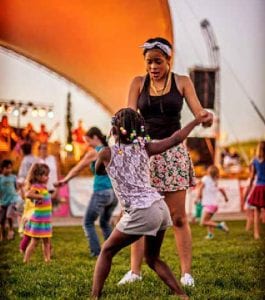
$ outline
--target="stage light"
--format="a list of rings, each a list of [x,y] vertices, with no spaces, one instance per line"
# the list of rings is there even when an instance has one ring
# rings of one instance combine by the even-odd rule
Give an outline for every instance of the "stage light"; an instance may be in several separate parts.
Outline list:
[[[54,118],[54,112],[50,109],[47,114],[48,118],[50,118],[50,119]]]
[[[70,152],[74,151],[73,150],[73,145],[68,143],[68,144],[65,145],[65,151]]]
[[[36,107],[34,107],[32,111],[33,112],[31,112],[33,117],[37,117],[38,115],[38,111]]]
[[[16,117],[18,117],[20,113],[19,109],[16,107],[15,107],[12,112],[12,114]]]
[[[38,115],[41,117],[45,117],[46,115],[46,110],[43,108],[39,108],[38,111]]]

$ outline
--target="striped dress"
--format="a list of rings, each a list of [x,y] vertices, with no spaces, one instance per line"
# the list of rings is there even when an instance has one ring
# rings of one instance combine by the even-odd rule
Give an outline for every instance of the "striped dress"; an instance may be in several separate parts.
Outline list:
[[[48,192],[47,188],[45,186],[38,184],[34,184],[36,185],[32,185],[32,189],[34,190],[38,193],[45,196],[43,200],[41,201],[34,200],[35,206],[34,211],[31,216],[28,222],[26,223],[24,233],[25,235],[36,238],[50,238],[52,235],[52,228],[51,221],[52,209],[51,196]]]

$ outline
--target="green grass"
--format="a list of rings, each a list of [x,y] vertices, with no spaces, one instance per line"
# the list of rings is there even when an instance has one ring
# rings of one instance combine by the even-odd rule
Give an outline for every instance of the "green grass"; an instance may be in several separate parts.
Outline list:
[[[52,240],[53,248],[53,261],[47,265],[43,262],[40,246],[33,256],[29,265],[23,264],[21,255],[18,251],[19,237],[10,242],[1,242],[0,247],[0,274],[1,278],[0,289],[0,299],[89,299],[92,282],[92,278],[95,260],[90,258],[85,237],[80,227],[60,227],[54,229],[54,236]],[[197,225],[192,225],[193,245],[193,274],[196,280],[196,288],[185,289],[192,299],[265,299],[265,277],[264,273],[265,267],[264,239],[256,242],[250,233],[244,232],[244,222],[228,222],[231,232],[227,235],[222,232],[216,231],[215,239],[210,241],[204,240],[205,229]],[[105,285],[102,299],[135,299],[139,300],[146,299],[177,299],[172,296],[167,288],[145,264],[143,268],[143,281],[128,285],[118,287],[117,283],[129,268],[129,248],[125,248],[114,258],[112,269]],[[172,230],[168,230],[163,245],[161,255],[179,278],[179,261],[176,255],[174,238]],[[262,232],[264,238],[265,229],[263,225]]]

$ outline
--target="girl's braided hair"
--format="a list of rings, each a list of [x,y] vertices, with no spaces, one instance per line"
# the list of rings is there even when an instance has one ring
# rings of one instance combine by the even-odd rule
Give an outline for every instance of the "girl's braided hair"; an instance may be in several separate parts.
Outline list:
[[[127,144],[131,144],[132,143],[139,138],[146,138],[146,134],[144,124],[144,120],[142,116],[137,112],[134,110],[130,108],[123,108],[116,113],[112,119],[112,127],[113,125],[112,132],[113,134],[118,136],[118,139],[119,143]]]

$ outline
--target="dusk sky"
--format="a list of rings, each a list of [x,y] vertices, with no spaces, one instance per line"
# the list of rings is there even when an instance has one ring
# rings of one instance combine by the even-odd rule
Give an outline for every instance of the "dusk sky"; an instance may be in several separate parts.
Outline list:
[[[223,143],[239,140],[258,139],[265,138],[265,127],[250,104],[248,96],[256,103],[263,115],[265,115],[265,82],[265,37],[264,33],[265,23],[265,1],[261,0],[169,0],[173,22],[175,46],[175,56],[173,70],[181,74],[187,74],[189,68],[195,65],[209,65],[207,46],[200,28],[200,21],[206,18],[211,22],[220,49],[221,65],[221,130],[223,134]],[[14,56],[9,56],[1,50],[0,55],[0,98],[5,99],[38,100],[45,103],[52,103],[57,102],[55,108],[58,118],[48,124],[48,129],[58,120],[64,125],[64,115],[60,112],[65,111],[66,93],[71,90],[73,100],[74,124],[80,118],[84,119],[86,127],[96,125],[107,131],[109,127],[109,114],[92,99],[70,84],[24,60],[19,59]],[[87,121],[83,106],[89,103],[95,112]],[[63,126],[55,133],[54,138],[64,139],[64,131]],[[232,72],[236,74],[245,91],[239,85]],[[183,118],[183,124],[190,118],[185,112]],[[23,125],[30,120],[25,117],[22,121]],[[16,119],[10,119],[15,126]]]

